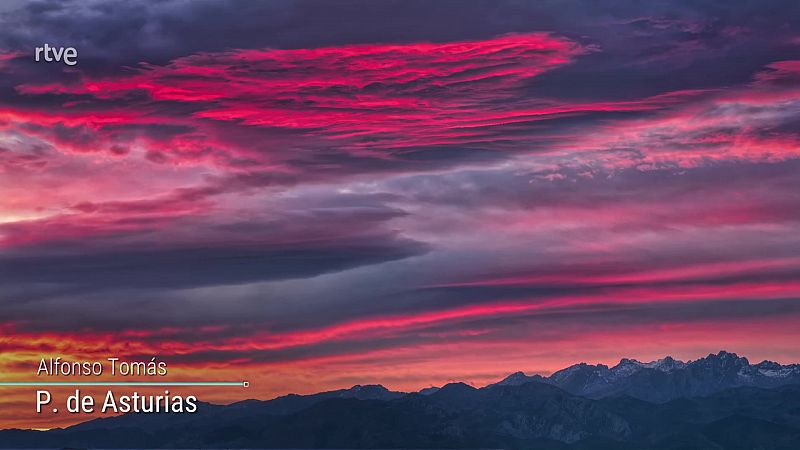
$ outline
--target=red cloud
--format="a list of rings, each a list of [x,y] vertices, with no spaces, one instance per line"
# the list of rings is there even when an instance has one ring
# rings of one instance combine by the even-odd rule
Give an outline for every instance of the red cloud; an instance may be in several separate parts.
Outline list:
[[[517,90],[542,73],[560,67],[588,50],[571,41],[545,33],[508,35],[483,41],[386,45],[359,45],[313,49],[282,50],[272,49],[199,54],[180,58],[164,66],[144,65],[131,74],[99,79],[85,78],[75,84],[19,85],[17,91],[27,95],[60,94],[77,95],[87,100],[66,103],[67,109],[54,113],[6,111],[7,120],[85,127],[108,138],[118,133],[114,126],[164,124],[187,125],[196,131],[165,139],[141,136],[152,150],[185,158],[215,151],[244,154],[264,162],[284,159],[294,155],[278,155],[277,148],[252,149],[253,138],[244,147],[236,143],[227,127],[223,131],[212,122],[227,122],[272,130],[286,130],[296,133],[294,147],[348,147],[348,152],[370,154],[375,149],[398,149],[411,146],[434,146],[487,141],[487,128],[589,111],[638,110],[649,106],[638,104],[559,105],[555,102],[517,98]],[[120,109],[116,100],[126,99],[125,109]],[[266,140],[275,144],[273,135]]]

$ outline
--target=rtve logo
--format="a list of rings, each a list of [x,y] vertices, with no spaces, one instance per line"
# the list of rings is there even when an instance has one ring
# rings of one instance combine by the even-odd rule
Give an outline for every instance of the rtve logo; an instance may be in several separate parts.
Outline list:
[[[77,58],[78,54],[76,49],[73,47],[51,47],[47,44],[44,44],[44,47],[35,47],[35,61],[40,62],[43,52],[43,58],[45,62],[62,62],[67,65],[72,66],[77,65]]]

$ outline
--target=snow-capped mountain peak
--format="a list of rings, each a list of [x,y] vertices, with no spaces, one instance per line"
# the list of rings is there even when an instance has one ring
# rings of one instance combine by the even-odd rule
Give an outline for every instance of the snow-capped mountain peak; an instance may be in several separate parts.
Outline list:
[[[648,363],[644,364],[645,367],[657,370],[664,372],[670,372],[674,370],[681,369],[686,367],[687,363],[679,360],[676,360],[670,356]]]
[[[762,376],[773,378],[786,378],[794,376],[800,376],[800,365],[795,364],[784,366],[772,361],[766,360],[752,367],[759,372]]]
[[[496,384],[501,385],[508,385],[515,386],[524,384],[529,382],[536,381],[542,381],[545,379],[539,375],[535,375],[529,376],[522,371],[518,371],[508,376]]]

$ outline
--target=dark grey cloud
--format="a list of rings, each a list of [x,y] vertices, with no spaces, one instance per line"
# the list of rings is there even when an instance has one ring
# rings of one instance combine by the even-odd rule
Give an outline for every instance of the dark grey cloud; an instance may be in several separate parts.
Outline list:
[[[144,251],[131,250],[101,253],[0,258],[0,284],[38,284],[51,283],[72,286],[89,286],[93,289],[132,288],[181,288],[310,277],[330,272],[339,271],[363,265],[370,265],[417,255],[425,251],[425,246],[416,242],[385,236],[352,242],[334,242],[315,246],[293,245],[289,246],[269,245],[259,248],[257,244],[239,248],[235,245],[208,247],[198,244],[186,249],[156,249]]]
[[[0,253],[0,281],[5,291],[26,286],[63,286],[71,292],[124,289],[174,289],[302,278],[416,256],[429,251],[425,244],[404,237],[385,225],[388,221],[404,215],[403,211],[385,206],[378,199],[371,205],[363,203],[355,205],[345,197],[336,204],[285,211],[272,217],[230,218],[222,220],[199,216],[171,218],[158,211],[173,211],[225,191],[231,183],[244,183],[240,188],[248,188],[254,180],[249,178],[221,180],[220,186],[211,185],[205,189],[190,189],[176,192],[175,198],[76,205],[75,209],[95,217],[100,230],[86,224],[70,229],[69,215],[42,222],[0,225],[9,240],[49,231],[52,236]],[[120,230],[85,239],[84,232],[97,232],[111,223]],[[136,231],[122,230],[129,225],[136,225]],[[133,220],[136,214],[142,214],[138,221]]]

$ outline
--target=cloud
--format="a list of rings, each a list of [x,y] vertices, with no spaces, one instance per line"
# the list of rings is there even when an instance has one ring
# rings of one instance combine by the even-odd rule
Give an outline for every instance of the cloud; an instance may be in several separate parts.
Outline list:
[[[195,216],[198,192],[185,191],[173,200],[76,205],[80,215],[69,215],[36,221],[0,225],[5,238],[6,252],[0,259],[5,286],[49,284],[95,289],[158,288],[180,288],[231,284],[306,277],[415,256],[425,252],[425,245],[400,236],[382,226],[385,221],[401,216],[404,212],[386,207],[331,207],[270,218],[264,217],[246,221],[223,221]]]
[[[314,276],[326,272],[343,270],[365,264],[374,264],[412,256],[424,251],[424,247],[416,243],[383,237],[377,242],[336,243],[305,248],[301,246],[259,248],[228,246],[220,248],[203,248],[196,245],[188,249],[171,249],[144,251],[117,251],[112,253],[74,256],[51,256],[2,258],[3,283],[54,283],[70,285],[88,285],[95,289],[99,288],[194,287],[206,285],[236,284],[249,282]]]
[[[235,166],[241,161],[250,166],[270,167],[317,172],[329,166],[340,173],[380,170],[381,165],[405,170],[419,166],[418,159],[447,165],[497,152],[490,129],[593,111],[650,109],[657,105],[646,103],[560,106],[547,102],[514,99],[514,91],[540,74],[568,63],[585,49],[566,39],[541,33],[506,35],[487,40],[434,43],[356,45],[296,50],[265,49],[196,54],[178,58],[163,66],[143,65],[132,73],[101,77],[87,76],[71,82],[19,84],[15,90],[24,97],[38,97],[59,101],[69,107],[58,112],[8,110],[3,114],[15,127],[74,151],[111,151],[119,154],[120,143],[141,143],[154,163],[209,161]]]

